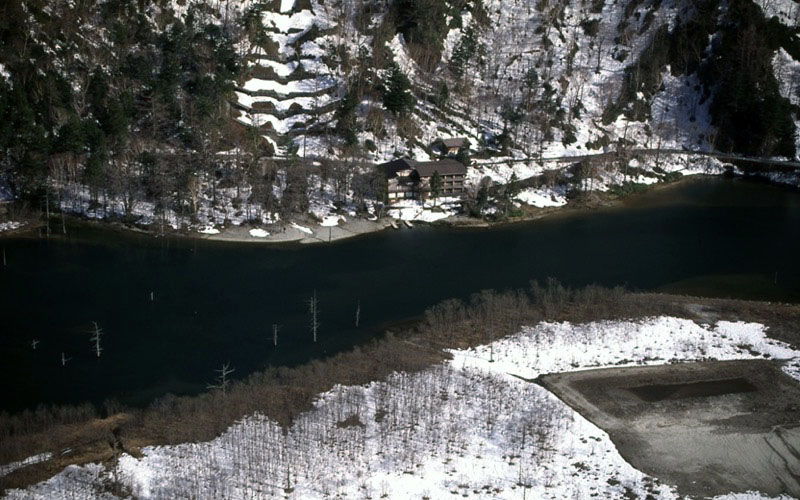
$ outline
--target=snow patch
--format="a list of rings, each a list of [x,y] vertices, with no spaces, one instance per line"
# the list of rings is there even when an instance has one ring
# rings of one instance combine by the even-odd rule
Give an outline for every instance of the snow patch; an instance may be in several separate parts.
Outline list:
[[[435,200],[429,199],[424,202],[416,200],[401,200],[389,206],[386,213],[391,217],[396,219],[412,221],[434,222],[460,213],[461,201],[459,198],[451,197],[440,197]]]
[[[286,12],[290,12],[293,8],[295,4],[295,0],[281,0],[280,12],[282,13]]]
[[[0,232],[9,231],[15,230],[25,225],[25,222],[9,221],[7,222],[0,222]]]
[[[386,43],[394,55],[394,60],[405,74],[410,78],[417,73],[416,65],[409,54],[402,34],[398,34],[390,41]]]
[[[286,34],[291,30],[296,31],[306,31],[314,25],[315,19],[313,13],[308,10],[303,10],[287,16],[282,8],[281,13],[269,12],[262,12],[262,19],[263,23],[266,28],[275,28],[280,32]],[[281,0],[285,3],[290,3],[289,12],[293,8],[294,0]]]
[[[43,462],[51,459],[53,454],[49,452],[29,457],[21,461],[14,462],[6,465],[0,466],[0,479],[14,471],[27,466]]]
[[[764,358],[800,361],[800,351],[793,350],[787,344],[766,337],[766,326],[756,323],[719,321],[716,326],[699,325],[690,320],[668,317],[656,317],[636,322],[624,322],[606,321],[575,325],[568,322],[556,323],[542,323],[534,327],[524,327],[521,332],[487,346],[461,351],[451,351],[457,366],[467,366],[504,373],[511,373],[527,378],[534,378],[544,373],[556,373],[611,366],[653,365],[677,361],[702,360],[723,360]],[[785,372],[799,380],[799,376],[789,367]]]
[[[533,188],[529,188],[520,192],[516,197],[520,202],[537,207],[554,207],[563,206],[567,204],[566,194],[563,189]]]
[[[331,215],[324,217],[319,226],[328,227],[338,226],[340,221],[345,222],[347,221],[343,216],[337,215]]]
[[[755,0],[755,3],[761,7],[767,19],[777,16],[783,24],[790,26],[796,26],[800,25],[800,4],[792,0]]]
[[[262,229],[258,228],[255,228],[248,231],[251,237],[259,238],[263,238],[268,237],[270,233]]]
[[[310,228],[303,226],[300,225],[294,222],[291,222],[291,227],[292,227],[304,233],[311,235],[313,234],[313,232]]]
[[[309,110],[320,106],[324,106],[333,101],[333,97],[328,94],[310,97],[294,97],[281,100],[271,96],[262,96],[258,95],[252,96],[243,92],[236,91],[237,102],[241,105],[251,109],[255,103],[269,103],[273,105],[276,111],[284,113],[291,110],[294,105],[298,106],[304,110]]]
[[[284,84],[273,80],[266,80],[257,78],[253,78],[245,82],[243,89],[249,92],[256,92],[271,91],[280,94],[319,92],[324,90],[328,90],[336,84],[335,80],[329,77],[322,76],[315,78],[290,81]]]

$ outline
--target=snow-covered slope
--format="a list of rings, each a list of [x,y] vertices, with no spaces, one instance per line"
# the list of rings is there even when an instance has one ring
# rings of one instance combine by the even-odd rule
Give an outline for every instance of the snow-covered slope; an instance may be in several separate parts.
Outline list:
[[[236,94],[236,105],[242,113],[235,119],[245,125],[258,127],[277,153],[287,153],[275,140],[281,136],[293,136],[300,132],[306,136],[314,130],[324,129],[339,95],[341,81],[339,68],[328,65],[325,57],[336,44],[338,39],[334,32],[338,23],[329,12],[330,8],[319,2],[306,2],[302,6],[292,1],[284,1],[271,9],[266,7],[260,14],[260,22],[269,42],[245,47],[248,71]],[[313,155],[325,152],[307,150],[300,153]]]
[[[242,110],[241,123],[259,125],[276,147],[281,135],[290,137],[310,155],[333,156],[341,153],[342,141],[334,134],[336,102],[365,70],[360,59],[381,50],[392,59],[412,81],[415,100],[411,114],[400,119],[382,109],[378,94],[368,94],[357,108],[360,154],[376,162],[403,155],[427,160],[431,152],[427,147],[438,137],[468,137],[474,151],[503,151],[507,157],[560,157],[616,150],[619,144],[631,149],[667,149],[714,150],[718,132],[708,111],[715,90],[702,83],[696,68],[675,68],[664,54],[677,25],[707,14],[689,0],[638,0],[594,2],[571,0],[540,2],[536,0],[465,2],[460,11],[452,7],[446,19],[450,30],[443,35],[443,54],[434,71],[423,71],[416,63],[401,33],[387,38],[383,46],[372,45],[389,8],[371,4],[369,28],[360,30],[356,22],[363,4],[346,0],[334,7],[323,3],[281,4],[281,11],[262,13],[262,21],[274,44],[268,56],[261,49],[251,52],[252,77],[241,85],[237,103]],[[797,63],[785,49],[775,50],[775,76],[786,99],[798,100]],[[792,0],[756,0],[767,19],[773,16],[792,30],[797,26],[798,4]],[[711,56],[714,35],[700,53],[692,54],[697,64]],[[520,165],[514,167],[520,178],[540,174],[544,168],[530,170]],[[725,7],[721,4],[710,12],[719,23],[726,23]],[[429,97],[444,85],[449,89],[447,98],[437,103]],[[458,53],[464,71],[452,71]],[[466,40],[472,40],[471,50],[464,55]],[[373,90],[380,89],[381,82],[373,82]],[[492,175],[491,169],[474,176]],[[343,65],[342,54],[351,62]]]
[[[483,179],[499,184],[536,177],[516,201],[542,207],[562,205],[574,193],[675,179],[682,174],[723,171],[721,161],[706,156],[680,155],[683,151],[741,153],[751,156],[789,159],[800,152],[800,4],[795,0],[411,0],[388,2],[374,0],[162,1],[116,14],[126,26],[135,18],[147,27],[122,37],[96,22],[94,10],[80,3],[19,2],[38,48],[33,58],[22,58],[10,42],[0,61],[0,90],[19,102],[20,66],[46,80],[50,71],[64,80],[42,86],[74,94],[59,107],[50,106],[58,92],[19,117],[5,137],[8,153],[0,158],[2,172],[17,197],[31,196],[49,183],[68,197],[67,209],[94,217],[124,216],[151,224],[157,207],[165,206],[165,223],[173,226],[275,221],[274,212],[309,212],[318,219],[328,216],[337,204],[365,214],[363,199],[381,202],[381,189],[369,165],[402,156],[424,160],[439,156],[430,146],[438,138],[467,138],[472,156],[466,186],[471,199]],[[192,73],[193,80],[170,84],[168,105],[153,100],[152,89],[173,77],[172,53],[161,50],[179,42],[183,54],[202,40],[208,52],[218,47],[212,27],[220,28],[235,47],[237,65],[226,71],[227,49],[211,57],[199,50],[181,73]],[[88,92],[96,60],[108,74],[111,96],[129,88],[132,75],[151,73],[120,103],[136,103],[127,123],[105,108],[126,107]],[[283,203],[289,163],[269,158],[309,159],[302,203]],[[209,110],[194,106],[215,83],[215,71],[236,87],[215,93],[223,118],[198,126],[192,122]],[[389,106],[394,68],[410,80],[398,110]],[[51,169],[32,169],[26,141],[53,146],[44,155]],[[425,34],[430,48],[408,36],[407,25],[424,23],[420,16],[441,16]],[[82,24],[62,40],[51,32],[60,28],[53,18],[79,14]],[[152,177],[133,150],[165,158],[163,171]],[[419,204],[391,212],[403,218],[431,219]],[[115,27],[115,2],[101,1],[104,23]],[[99,116],[105,128],[123,127],[125,133],[91,130]],[[113,152],[91,143],[107,132]],[[24,54],[27,34],[23,30],[13,36]],[[175,35],[194,25],[195,42]],[[783,173],[772,178],[797,184],[797,174]],[[600,158],[577,158],[598,153],[617,153]],[[128,60],[145,49],[153,54]],[[88,106],[87,94],[102,102]]]

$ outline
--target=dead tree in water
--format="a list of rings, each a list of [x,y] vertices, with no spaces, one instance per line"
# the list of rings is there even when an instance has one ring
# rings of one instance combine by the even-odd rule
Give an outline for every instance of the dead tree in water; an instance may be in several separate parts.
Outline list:
[[[229,369],[229,363],[224,363],[221,369],[215,370],[219,374],[217,378],[217,384],[208,384],[207,389],[221,389],[223,396],[226,396],[227,388],[230,382],[227,377],[236,370],[232,369]]]
[[[360,314],[361,310],[360,305],[360,301],[358,301],[357,304],[356,312],[355,317],[355,327],[357,328],[359,327],[360,319]]]
[[[277,346],[278,340],[278,332],[280,328],[280,325],[276,324],[272,324],[273,338],[273,342],[274,346]]]
[[[62,227],[62,234],[66,235],[67,233],[64,210],[64,208],[61,197],[62,198],[61,194],[59,194],[59,209],[61,217]]]
[[[62,367],[66,365],[66,363],[72,359],[73,358],[68,358],[66,357],[64,352],[62,352],[61,355],[61,361]]]
[[[317,341],[317,332],[320,325],[317,319],[318,313],[318,302],[316,293],[315,289],[312,296],[309,300],[309,306],[311,317],[311,329],[313,336],[313,342],[316,343]]]
[[[49,196],[49,181],[46,187],[46,235],[48,239],[51,234],[50,225],[50,219]]]
[[[36,350],[38,345],[40,342],[39,340],[35,339],[34,338],[31,342],[31,346],[33,350]]]
[[[102,329],[100,329],[97,323],[93,321],[94,329],[93,335],[89,340],[94,343],[94,349],[97,357],[99,358],[102,352],[101,341],[101,337],[103,333]]]

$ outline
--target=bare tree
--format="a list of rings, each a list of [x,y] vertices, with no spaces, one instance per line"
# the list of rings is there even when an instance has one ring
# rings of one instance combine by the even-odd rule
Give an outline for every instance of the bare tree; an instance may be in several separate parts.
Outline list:
[[[210,384],[206,387],[209,389],[220,389],[225,397],[230,380],[227,377],[236,370],[229,368],[229,363],[223,364],[221,369],[215,370],[218,374],[216,381],[216,384]]]
[[[277,324],[273,324],[272,326],[273,338],[273,342],[274,346],[277,346],[278,342],[278,332],[281,326]]]
[[[316,343],[317,341],[317,332],[320,325],[318,321],[318,303],[316,291],[315,289],[312,296],[309,300],[309,309],[311,316],[311,329],[313,336],[313,342]]]
[[[97,357],[99,358],[102,352],[101,341],[101,337],[103,334],[103,330],[98,326],[97,322],[92,321],[94,328],[93,334],[90,340],[94,345],[94,349]]]

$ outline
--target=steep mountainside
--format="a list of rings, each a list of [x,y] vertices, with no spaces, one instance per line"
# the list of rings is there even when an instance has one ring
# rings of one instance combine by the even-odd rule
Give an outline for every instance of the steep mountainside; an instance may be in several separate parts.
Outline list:
[[[797,76],[799,3],[789,0],[680,1],[676,0],[483,2],[479,1],[441,2],[414,0],[392,2],[284,3],[262,13],[262,24],[269,35],[263,45],[250,48],[250,70],[237,95],[245,123],[261,124],[278,143],[282,136],[306,137],[305,152],[325,157],[348,142],[376,160],[408,152],[421,157],[429,144],[438,136],[470,136],[476,149],[492,146],[528,156],[587,153],[618,142],[645,148],[666,147],[737,152],[749,155],[795,157],[797,148],[798,86]],[[394,63],[411,81],[413,100],[391,113],[386,103]],[[336,133],[341,141],[318,139]]]
[[[614,151],[629,159],[632,149],[713,151],[759,157],[797,159],[800,148],[800,3],[796,0],[286,0],[240,2],[217,0],[11,0],[2,7],[0,62],[0,164],[14,196],[39,201],[52,190],[73,201],[66,208],[84,213],[103,204],[103,215],[168,214],[209,223],[222,218],[272,220],[274,211],[306,211],[314,192],[329,193],[323,204],[361,210],[364,198],[380,198],[381,189],[370,176],[360,178],[352,160],[381,161],[404,155],[423,160],[437,155],[429,146],[438,137],[468,137],[474,162],[468,176],[475,189],[484,177],[503,183],[547,173],[549,188],[602,189],[629,181],[647,183],[681,172],[718,168],[712,160],[685,157],[671,162],[638,160],[574,166],[539,160]],[[312,158],[324,163],[287,169],[284,158],[296,163],[298,158]]]

